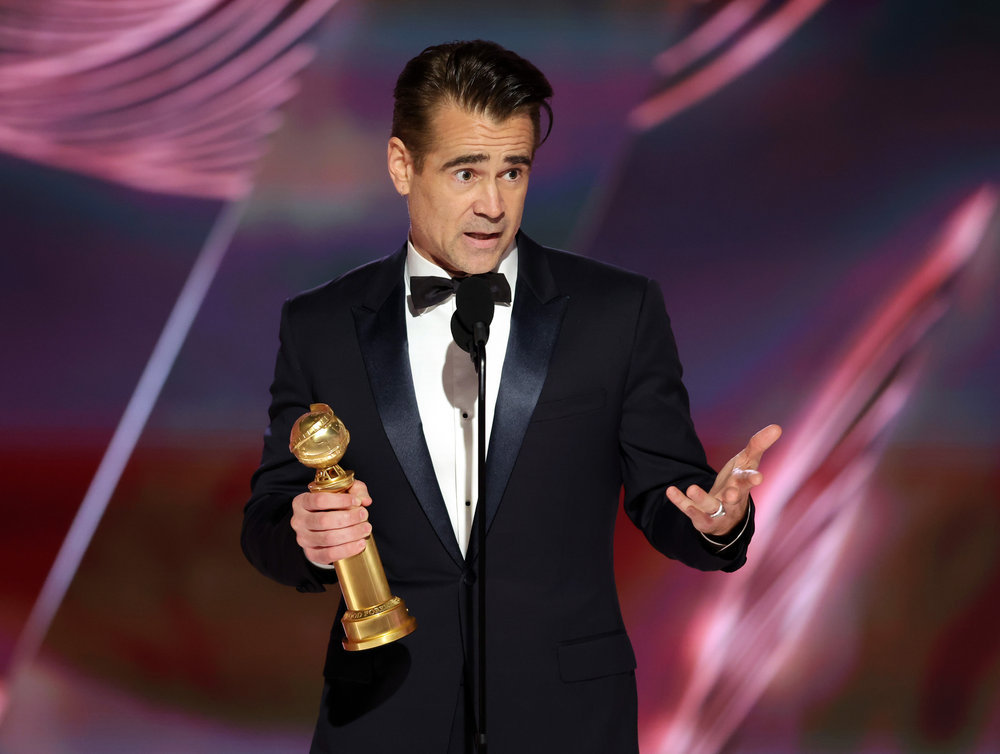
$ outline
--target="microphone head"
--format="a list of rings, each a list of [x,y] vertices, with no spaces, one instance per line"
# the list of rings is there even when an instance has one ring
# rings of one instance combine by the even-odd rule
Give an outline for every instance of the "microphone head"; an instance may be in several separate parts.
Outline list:
[[[456,310],[451,321],[451,327],[454,340],[462,350],[470,353],[478,332],[479,340],[484,344],[489,338],[489,325],[494,315],[494,303],[493,296],[489,283],[479,277],[469,277],[461,280],[456,293]]]
[[[493,295],[489,283],[482,278],[473,276],[464,279],[460,282],[456,294],[456,306],[459,319],[467,330],[472,331],[476,323],[481,323],[488,326],[494,317],[494,304]]]

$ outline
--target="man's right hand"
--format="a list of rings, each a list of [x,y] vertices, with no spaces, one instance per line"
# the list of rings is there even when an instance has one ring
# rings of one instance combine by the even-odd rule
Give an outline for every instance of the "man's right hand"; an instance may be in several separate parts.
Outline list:
[[[296,534],[297,542],[304,552],[308,560],[319,565],[329,565],[338,560],[355,555],[363,551],[366,545],[365,538],[373,531],[368,519],[367,508],[372,502],[365,484],[356,480],[350,488],[340,493],[310,492],[299,494],[293,499],[291,525]]]

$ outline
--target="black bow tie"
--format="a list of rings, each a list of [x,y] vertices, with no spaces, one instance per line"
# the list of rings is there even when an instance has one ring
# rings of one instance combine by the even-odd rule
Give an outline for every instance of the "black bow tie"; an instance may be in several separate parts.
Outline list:
[[[411,276],[410,281],[410,289],[412,302],[415,309],[421,309],[438,304],[457,292],[462,281],[469,278],[448,278],[433,276]],[[508,281],[502,273],[491,272],[470,276],[483,279],[489,284],[493,297],[494,302],[505,303],[511,303],[511,291]]]

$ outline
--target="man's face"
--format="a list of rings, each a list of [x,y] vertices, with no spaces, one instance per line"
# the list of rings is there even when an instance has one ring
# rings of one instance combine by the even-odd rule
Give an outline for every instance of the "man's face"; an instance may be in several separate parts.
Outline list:
[[[398,138],[390,139],[388,147],[389,171],[398,192],[407,197],[410,219],[410,238],[417,252],[450,273],[476,274],[493,270],[512,243],[521,221],[534,147],[534,129],[529,115],[516,115],[500,123],[448,104],[438,107],[432,117],[430,146],[419,173],[415,167],[414,157]]]

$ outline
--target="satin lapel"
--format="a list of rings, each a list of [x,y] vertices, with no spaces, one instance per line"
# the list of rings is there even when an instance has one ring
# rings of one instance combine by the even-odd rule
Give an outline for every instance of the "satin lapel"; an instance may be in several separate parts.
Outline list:
[[[486,469],[486,496],[487,532],[495,516],[547,374],[548,367],[568,301],[568,296],[559,296],[542,248],[522,234],[518,237],[518,278],[511,321],[511,329],[497,398]],[[478,549],[478,542],[473,534],[468,547],[468,561],[473,561]],[[484,507],[477,506],[477,519]]]
[[[353,310],[359,345],[382,424],[392,448],[417,499],[445,548],[459,566],[464,563],[437,481],[422,429],[412,381],[407,348],[403,275],[404,252],[387,259],[381,285],[375,285],[365,304]]]

